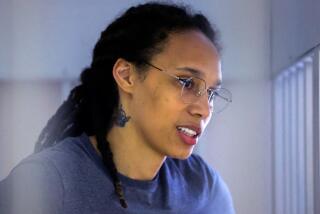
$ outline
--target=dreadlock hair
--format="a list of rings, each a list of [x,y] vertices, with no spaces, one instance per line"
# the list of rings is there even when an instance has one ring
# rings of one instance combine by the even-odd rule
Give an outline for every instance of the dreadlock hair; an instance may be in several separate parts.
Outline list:
[[[138,68],[136,72],[145,73],[146,69],[144,62],[148,62],[153,56],[161,52],[169,35],[173,33],[178,33],[190,30],[196,30],[203,33],[216,47],[220,51],[220,47],[217,37],[217,31],[211,26],[206,17],[201,14],[192,12],[189,8],[166,3],[149,2],[129,8],[124,14],[113,21],[101,34],[100,38],[97,42],[93,51],[93,56],[91,65],[82,71],[80,78],[81,84],[72,89],[66,101],[60,106],[55,114],[51,117],[42,131],[35,146],[35,153],[52,146],[67,137],[80,136],[83,132],[90,136],[96,136],[98,147],[103,159],[104,164],[111,175],[114,185],[115,191],[120,201],[121,206],[126,208],[127,204],[125,200],[122,186],[120,182],[110,146],[106,139],[107,134],[114,124],[113,116],[116,112],[119,105],[119,97],[117,85],[113,77],[112,72],[113,66],[117,59],[122,58],[132,63]]]

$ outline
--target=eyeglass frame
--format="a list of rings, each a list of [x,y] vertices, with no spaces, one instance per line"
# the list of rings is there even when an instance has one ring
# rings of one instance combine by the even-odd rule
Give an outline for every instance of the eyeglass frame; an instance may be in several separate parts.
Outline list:
[[[213,110],[213,98],[214,96],[218,96],[219,97],[227,102],[227,104],[232,102],[232,98],[227,98],[223,96],[220,95],[217,91],[222,89],[225,90],[232,95],[230,91],[228,89],[219,87],[220,88],[207,88],[207,85],[205,80],[201,78],[192,76],[189,78],[196,78],[204,82],[204,86],[205,86],[203,90],[200,90],[194,94],[196,97],[200,97],[204,94],[208,94],[208,101],[209,105],[212,101],[212,105],[211,110]],[[157,70],[161,71],[169,76],[174,78],[179,81],[182,81],[186,79],[184,78],[182,78],[170,73],[169,73],[163,69],[159,68],[159,67],[152,64],[153,63],[147,62],[146,61],[143,63],[154,68]],[[182,87],[180,96],[182,97],[183,90],[185,86],[184,85],[180,86]],[[190,104],[195,102],[199,99],[196,99],[195,101],[188,103],[185,104]],[[207,93],[204,93],[205,92]]]

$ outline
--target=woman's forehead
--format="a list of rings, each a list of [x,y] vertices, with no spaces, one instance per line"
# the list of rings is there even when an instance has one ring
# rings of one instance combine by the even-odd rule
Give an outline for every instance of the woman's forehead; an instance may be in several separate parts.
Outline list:
[[[196,31],[188,31],[180,33],[174,33],[170,35],[166,43],[163,48],[163,51],[155,56],[152,61],[155,64],[165,69],[175,70],[181,72],[195,76],[206,80],[210,86],[220,84],[221,80],[221,68],[220,57],[218,52],[214,45],[205,35],[200,32]]]
[[[154,56],[152,61],[161,63],[162,65],[171,66],[187,66],[192,67],[203,66],[212,66],[217,68],[220,67],[220,57],[218,52],[216,48],[212,42],[202,33],[197,31],[185,31],[187,32],[175,33],[170,34],[166,42],[163,47],[162,51]]]

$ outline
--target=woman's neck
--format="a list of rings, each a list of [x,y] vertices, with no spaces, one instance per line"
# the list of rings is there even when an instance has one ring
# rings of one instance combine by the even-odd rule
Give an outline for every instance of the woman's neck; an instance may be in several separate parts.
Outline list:
[[[110,145],[113,155],[113,159],[117,168],[118,172],[132,179],[139,180],[151,180],[155,177],[162,165],[166,158],[166,156],[160,154],[155,151],[136,134],[130,127],[116,127],[116,126],[111,129],[106,138]],[[90,140],[96,150],[100,153],[97,148],[97,143],[96,138],[92,136]]]

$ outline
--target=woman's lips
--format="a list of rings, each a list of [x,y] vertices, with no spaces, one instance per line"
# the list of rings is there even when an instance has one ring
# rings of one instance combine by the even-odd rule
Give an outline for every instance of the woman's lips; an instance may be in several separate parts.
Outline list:
[[[177,131],[179,136],[182,141],[186,144],[191,145],[195,145],[197,142],[197,137],[193,137],[189,136],[186,134],[178,130]]]

